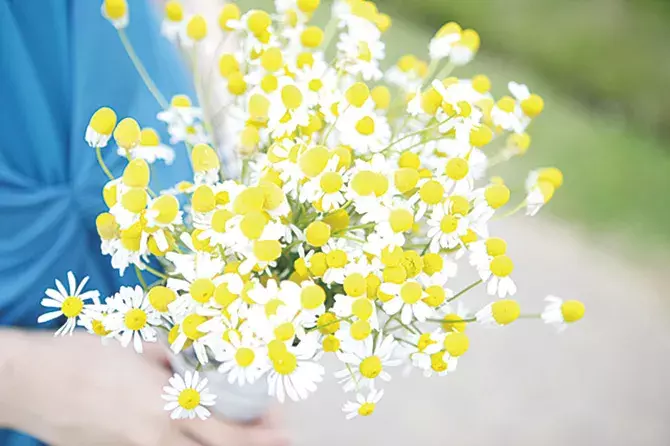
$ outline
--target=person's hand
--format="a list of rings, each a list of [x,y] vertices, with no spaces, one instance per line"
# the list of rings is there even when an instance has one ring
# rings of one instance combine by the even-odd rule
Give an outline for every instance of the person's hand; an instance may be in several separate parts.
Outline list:
[[[49,334],[33,333],[20,333],[11,337],[11,341],[0,336],[0,350],[11,344],[13,356],[5,365],[2,399],[0,405],[10,427],[24,431],[52,445],[83,446],[103,445],[132,446],[283,446],[289,443],[283,433],[274,426],[269,417],[253,425],[236,425],[212,418],[208,420],[171,420],[168,412],[163,411],[162,386],[166,385],[171,374],[161,347],[157,345],[146,345],[147,351],[141,355],[112,343],[103,347],[99,339],[84,335],[62,338],[52,338]]]

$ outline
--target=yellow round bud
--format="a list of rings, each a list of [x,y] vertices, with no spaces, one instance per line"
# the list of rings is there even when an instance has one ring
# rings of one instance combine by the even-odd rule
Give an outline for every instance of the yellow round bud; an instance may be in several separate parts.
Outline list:
[[[234,3],[226,3],[223,7],[219,15],[219,24],[220,28],[224,31],[230,31],[234,29],[229,26],[229,20],[240,20],[241,14],[239,7]]]
[[[583,303],[579,301],[575,300],[564,301],[561,307],[561,311],[564,321],[568,323],[572,323],[577,321],[583,318],[585,311],[585,307]]]
[[[127,166],[125,167],[122,178],[124,185],[135,188],[145,188],[148,186],[150,179],[150,170],[147,163],[144,159],[138,158],[129,162]]]
[[[307,14],[312,13],[319,7],[320,1],[321,0],[297,0],[297,6],[302,12],[307,13]]]
[[[316,48],[323,42],[324,34],[320,27],[314,26],[309,26],[303,31],[300,37],[302,45],[308,48]]]
[[[494,184],[489,186],[485,189],[484,196],[487,203],[492,209],[497,209],[503,206],[508,203],[511,194],[509,188],[503,184]]]
[[[164,286],[154,286],[149,292],[147,296],[149,301],[153,308],[159,312],[164,313],[168,311],[168,305],[176,300],[176,293],[171,289]]]
[[[238,72],[240,71],[240,67],[239,63],[233,54],[223,54],[219,60],[219,71],[222,77],[227,78],[229,77],[231,73]]]
[[[247,89],[247,84],[243,74],[239,71],[235,71],[228,74],[228,90],[231,94],[239,96],[245,93]]]
[[[495,302],[491,305],[491,311],[493,319],[500,325],[507,325],[517,320],[520,314],[520,306],[515,300],[509,299],[502,299]]]
[[[483,94],[488,92],[491,88],[491,81],[486,75],[480,74],[472,77],[472,85],[473,89],[479,93]]]
[[[385,86],[381,85],[373,88],[370,94],[374,102],[377,109],[384,110],[388,109],[391,101],[391,95],[389,89]]]
[[[98,215],[96,219],[96,228],[99,235],[103,240],[110,240],[118,237],[119,233],[119,227],[114,216],[111,214],[106,212]]]
[[[383,33],[387,31],[390,27],[392,23],[392,18],[388,15],[383,13],[379,13],[376,17],[375,22],[376,25],[379,30]]]
[[[538,181],[545,181],[551,183],[555,190],[561,187],[563,183],[563,173],[558,168],[554,167],[550,167],[548,168],[544,168],[539,171],[538,177]]]
[[[117,121],[117,117],[115,112],[111,108],[107,107],[101,107],[93,114],[90,120],[89,125],[93,130],[102,135],[111,135],[116,125]]]
[[[188,37],[196,41],[200,41],[207,36],[207,23],[205,19],[202,15],[194,15],[190,20],[187,25],[186,31]]]
[[[305,232],[306,239],[309,244],[315,247],[320,247],[326,244],[330,238],[331,234],[331,229],[329,225],[321,221],[316,221],[309,224]]]
[[[253,34],[257,36],[261,35],[266,32],[270,25],[272,21],[270,16],[267,12],[259,10],[255,10],[250,13],[247,19],[247,25],[249,29]]]
[[[103,7],[104,12],[105,16],[112,20],[118,20],[124,18],[128,13],[128,6],[126,0],[104,0]]]
[[[201,213],[207,213],[215,209],[216,205],[216,199],[214,194],[212,190],[209,186],[205,185],[200,185],[194,192],[192,198],[192,206],[194,211]]]
[[[480,124],[479,126],[473,127],[469,134],[470,142],[473,146],[478,147],[482,147],[488,144],[492,140],[493,136],[492,130],[488,126],[484,124]]]
[[[134,148],[139,143],[141,132],[140,126],[135,119],[127,117],[120,121],[114,130],[113,135],[117,145],[122,148],[128,150]]]
[[[346,90],[345,96],[348,102],[352,105],[360,108],[366,102],[370,95],[370,91],[368,87],[365,83],[361,82],[356,82]]]
[[[544,107],[544,100],[540,96],[532,93],[529,97],[521,101],[521,107],[523,111],[528,117],[533,118],[539,115],[543,111]]]
[[[206,172],[215,169],[219,170],[220,164],[218,156],[212,147],[207,144],[199,143],[194,146],[192,150],[191,157],[193,168],[195,172]]]
[[[261,65],[266,71],[273,72],[278,70],[282,68],[284,64],[282,52],[279,48],[268,48],[261,56]]]
[[[469,348],[469,341],[468,337],[465,333],[456,331],[448,334],[445,338],[443,344],[445,350],[453,357],[458,357],[463,355]]]
[[[181,22],[183,19],[183,8],[180,2],[175,0],[170,0],[165,3],[164,11],[166,19],[172,22]]]

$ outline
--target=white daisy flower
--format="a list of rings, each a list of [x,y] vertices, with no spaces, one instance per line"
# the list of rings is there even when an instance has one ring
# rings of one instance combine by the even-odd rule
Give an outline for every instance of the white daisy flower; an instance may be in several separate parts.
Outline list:
[[[397,344],[391,335],[384,337],[380,335],[377,339],[377,343],[375,346],[370,336],[362,342],[343,342],[341,351],[337,352],[337,357],[349,367],[335,373],[334,377],[339,378],[345,392],[353,390],[361,390],[367,388],[375,390],[375,380],[378,378],[384,381],[390,381],[391,377],[386,368],[399,365],[401,361],[393,358],[394,352]]]
[[[48,308],[55,309],[39,316],[37,320],[38,323],[44,323],[62,316],[67,318],[66,322],[55,332],[55,336],[68,334],[72,334],[77,324],[77,319],[81,316],[85,306],[85,301],[90,299],[97,303],[99,296],[99,292],[95,290],[83,292],[84,287],[90,278],[87,276],[77,285],[75,277],[70,270],[67,274],[68,280],[69,292],[57,278],[55,281],[56,289],[50,289],[45,290],[46,297],[42,299],[41,305]]]
[[[475,314],[476,321],[485,325],[492,326],[502,326],[507,325],[517,320],[520,315],[520,307],[517,301],[510,299],[501,299],[487,305]]]
[[[240,337],[236,332],[229,333],[229,342],[225,342],[222,353],[215,357],[221,364],[218,369],[220,373],[227,374],[229,383],[236,383],[241,386],[247,383],[251,384],[254,382],[266,372],[269,366],[267,362],[267,349],[261,345],[250,336],[244,336]]]
[[[383,396],[384,392],[383,390],[372,390],[366,395],[359,393],[356,396],[356,402],[349,402],[345,403],[342,409],[345,414],[345,419],[350,420],[359,416],[367,417],[373,414],[376,408],[376,404],[380,401]]]
[[[161,397],[168,402],[163,408],[167,411],[171,411],[171,419],[193,419],[197,417],[202,420],[209,418],[211,414],[206,407],[215,405],[216,395],[210,393],[207,387],[208,381],[206,378],[201,379],[197,371],[194,372],[186,371],[183,379],[177,372],[169,380],[169,386],[162,387],[165,393]]]
[[[564,331],[568,325],[573,323],[583,318],[585,310],[584,304],[582,302],[575,300],[569,300],[567,301],[555,296],[550,295],[545,298],[547,304],[544,310],[541,314],[541,318],[545,323],[553,325],[557,328],[559,332]]]
[[[394,315],[400,313],[400,317],[403,324],[409,325],[413,319],[423,322],[434,312],[423,300],[429,296],[423,288],[420,283],[414,280],[408,280],[401,284],[386,282],[381,284],[380,291],[394,297],[383,304],[383,308],[386,313],[390,315]]]
[[[104,320],[104,327],[110,331],[110,336],[118,339],[123,347],[127,347],[132,341],[135,350],[139,353],[143,352],[142,342],[156,342],[157,336],[155,327],[161,324],[160,314],[153,309],[140,286],[133,287],[121,287],[118,293],[105,300],[110,313]]]
[[[448,209],[449,202],[435,207],[427,222],[429,228],[427,234],[430,239],[429,250],[435,254],[443,249],[453,249],[463,244],[462,243],[461,237],[467,233],[468,225],[468,219],[460,215],[450,213]]]
[[[131,159],[141,158],[151,164],[158,160],[163,160],[168,166],[173,163],[175,156],[174,150],[170,147],[161,143],[158,133],[153,128],[144,128],[141,132],[139,144],[128,151]],[[116,152],[120,156],[125,157],[127,153],[125,149],[118,147]]]
[[[268,374],[269,394],[276,397],[282,404],[285,400],[286,394],[292,400],[297,401],[306,399],[310,393],[317,390],[316,384],[322,381],[326,370],[322,365],[314,361],[317,350],[319,333],[309,333],[297,346],[286,346],[282,344],[273,344],[275,348],[270,350],[269,355],[272,366]]]
[[[490,295],[497,295],[501,298],[508,296],[512,296],[516,293],[517,289],[516,285],[510,276],[514,268],[514,264],[508,256],[503,254],[492,257],[490,261],[479,265],[478,272],[481,279],[487,283],[487,293]]]

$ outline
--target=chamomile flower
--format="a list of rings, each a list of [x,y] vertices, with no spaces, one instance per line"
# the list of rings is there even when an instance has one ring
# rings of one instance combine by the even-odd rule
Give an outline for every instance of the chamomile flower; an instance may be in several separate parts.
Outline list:
[[[117,122],[117,115],[110,107],[101,107],[93,114],[86,129],[85,138],[86,142],[92,147],[105,147],[111,137]]]
[[[192,419],[197,418],[204,420],[211,416],[210,411],[206,408],[215,404],[216,395],[210,393],[207,387],[208,381],[205,377],[201,379],[197,371],[194,372],[186,371],[184,377],[176,373],[169,379],[169,386],[162,387],[165,393],[161,396],[167,402],[163,409],[172,413],[170,415],[172,419]]]
[[[158,160],[163,160],[168,166],[173,163],[175,156],[174,150],[170,147],[161,143],[158,133],[152,128],[147,128],[142,129],[140,137],[140,141],[138,145],[128,151],[131,159],[135,159],[140,158],[151,164]],[[116,153],[120,156],[126,156],[126,151],[119,146]]]
[[[582,302],[575,300],[569,300],[567,301],[555,296],[550,295],[545,298],[547,304],[544,310],[541,314],[541,317],[544,322],[555,326],[558,331],[564,331],[567,327],[569,325],[582,319],[584,315],[585,309],[584,305]]]
[[[510,82],[508,85],[509,90],[517,100],[524,115],[530,118],[535,118],[544,110],[544,100],[538,94],[532,94],[527,86],[523,84],[519,84],[515,82]]]
[[[517,289],[516,285],[510,276],[514,268],[513,262],[506,254],[491,257],[490,261],[478,265],[478,271],[481,279],[487,283],[487,293],[490,295],[497,295],[501,298],[508,296],[512,296],[516,293]]]
[[[114,27],[118,29],[123,29],[127,27],[129,22],[128,7],[126,0],[104,0],[101,9],[102,15],[111,22]]]
[[[286,346],[282,344],[272,344],[269,353],[271,365],[268,376],[269,394],[276,397],[280,403],[284,402],[287,396],[294,401],[306,399],[310,393],[316,391],[317,383],[322,382],[325,371],[322,365],[314,361],[318,344],[317,339],[319,333],[311,333],[296,346]]]
[[[166,255],[167,259],[173,262],[177,268],[178,273],[182,275],[183,279],[172,277],[168,280],[167,285],[170,289],[180,293],[178,298],[171,306],[171,311],[180,314],[190,311],[200,305],[208,303],[213,297],[217,287],[228,279],[223,273],[224,265],[223,261],[206,253],[198,253],[192,264],[180,263],[176,254],[171,252]],[[233,280],[228,285],[230,289],[238,295],[241,290],[242,285],[236,276],[229,277]]]
[[[378,114],[372,110],[350,108],[337,122],[336,126],[340,133],[340,139],[342,143],[351,147],[357,152],[362,154],[379,152],[385,149],[389,145],[391,137],[391,129],[386,118]]]
[[[77,286],[75,276],[70,270],[67,274],[68,280],[69,292],[57,278],[55,281],[56,289],[49,288],[45,291],[46,297],[41,301],[41,305],[47,308],[54,309],[38,317],[37,323],[44,323],[62,316],[67,318],[66,322],[55,332],[55,336],[68,334],[72,334],[77,324],[77,318],[80,317],[85,306],[85,301],[90,299],[97,301],[100,292],[94,290],[83,292],[84,287],[88,281],[89,277],[85,277]]]
[[[397,344],[391,335],[383,337],[380,335],[375,345],[369,337],[364,342],[343,344],[343,351],[337,353],[338,358],[349,367],[335,373],[335,377],[339,379],[345,392],[356,390],[360,391],[367,388],[372,390],[376,389],[376,379],[389,382],[392,376],[388,373],[387,368],[399,365],[400,361],[392,358]]]
[[[434,60],[440,60],[449,56],[456,42],[458,42],[461,38],[462,28],[456,22],[448,22],[441,27],[430,41],[429,48],[430,58]]]
[[[344,194],[346,187],[346,179],[343,175],[343,169],[338,169],[339,158],[334,155],[328,162],[323,170],[317,175],[309,180],[303,187],[300,192],[301,201],[309,201],[313,203],[320,203],[320,206],[324,212],[328,212],[340,208],[346,201]]]
[[[430,243],[429,248],[431,252],[436,253],[443,249],[452,249],[462,244],[461,237],[467,233],[468,223],[468,219],[461,215],[452,213],[446,209],[450,206],[448,202],[443,205],[434,207],[429,219],[426,221],[429,228],[427,235],[430,239]]]
[[[184,13],[183,8],[180,2],[176,0],[170,0],[165,3],[164,10],[165,16],[161,25],[161,34],[171,41],[176,42],[183,31],[182,30],[184,26]]]
[[[155,327],[161,323],[159,314],[152,308],[141,287],[137,285],[135,288],[122,286],[117,294],[105,300],[110,313],[104,320],[105,329],[110,331],[110,336],[118,339],[123,347],[127,347],[132,342],[135,350],[139,353],[143,352],[142,342],[156,342],[157,336]]]
[[[526,186],[527,194],[526,199],[527,215],[532,216],[536,215],[542,207],[552,199],[555,192],[563,183],[563,176],[561,171],[556,168],[545,168],[530,172],[526,182]]]
[[[356,418],[358,416],[366,417],[371,415],[374,413],[377,404],[383,396],[384,392],[383,390],[372,390],[366,395],[359,393],[356,396],[356,401],[354,402],[347,401],[342,409],[345,414],[345,418],[349,420]]]
[[[403,324],[409,325],[413,318],[420,322],[424,322],[434,311],[423,301],[428,295],[421,284],[413,280],[408,280],[401,284],[386,282],[381,284],[380,291],[394,297],[383,303],[383,308],[386,313],[390,315],[400,314],[400,318]]]
[[[476,313],[475,316],[477,322],[487,325],[494,326],[502,326],[507,325],[517,320],[520,315],[520,307],[517,301],[510,299],[502,299],[487,305]]]
[[[269,366],[267,363],[267,352],[265,348],[251,337],[247,335],[242,337],[233,331],[229,336],[229,342],[226,342],[222,353],[215,358],[222,363],[218,369],[220,373],[227,374],[229,383],[236,383],[241,386],[247,383],[252,384],[266,371]]]

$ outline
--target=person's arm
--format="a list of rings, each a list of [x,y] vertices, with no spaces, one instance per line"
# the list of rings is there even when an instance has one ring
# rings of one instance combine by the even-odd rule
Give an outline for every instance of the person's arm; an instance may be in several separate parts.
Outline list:
[[[250,426],[234,425],[215,419],[199,422],[192,420],[171,420],[169,414],[163,410],[162,389],[172,373],[165,368],[165,357],[160,346],[153,344],[147,345],[147,351],[142,356],[113,342],[108,346],[101,345],[100,339],[84,334],[55,339],[50,333],[19,331],[0,328],[0,426],[23,431],[49,444],[76,446],[104,445],[125,446],[239,446],[281,446],[286,444],[286,438],[280,431],[266,423]]]

